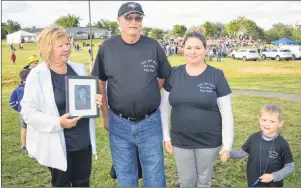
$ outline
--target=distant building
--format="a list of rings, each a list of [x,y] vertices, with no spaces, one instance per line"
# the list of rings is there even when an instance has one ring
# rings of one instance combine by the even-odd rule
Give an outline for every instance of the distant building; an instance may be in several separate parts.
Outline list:
[[[66,29],[69,36],[74,38],[75,39],[88,39],[90,34],[90,27],[68,27],[64,29]],[[92,27],[92,38],[97,38],[95,39],[104,38],[110,38],[111,36],[111,31],[105,29],[101,29],[96,27]],[[43,29],[44,28],[35,28],[28,32],[36,34],[38,35]]]
[[[32,33],[21,30],[18,31],[7,35],[6,38],[7,43],[32,43],[36,42],[37,38],[37,35]]]
[[[44,28],[33,28],[33,29],[28,32],[38,35]]]

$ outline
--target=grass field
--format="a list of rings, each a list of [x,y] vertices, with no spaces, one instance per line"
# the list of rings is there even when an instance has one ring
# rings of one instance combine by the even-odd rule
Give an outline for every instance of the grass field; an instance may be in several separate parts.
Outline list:
[[[9,49],[9,45],[2,41],[2,102],[1,106],[2,110],[2,187],[10,187],[28,186],[33,187],[44,185],[50,187],[50,174],[47,168],[41,166],[33,159],[28,158],[26,153],[19,151],[20,134],[19,117],[17,113],[11,109],[8,103],[9,97],[13,88],[19,83],[18,73],[27,63],[27,58],[31,55],[36,53],[36,46],[33,44],[24,44],[25,51],[16,50],[17,60],[17,64],[13,66],[10,60],[11,53]],[[234,149],[239,149],[250,134],[258,130],[258,113],[260,108],[267,103],[277,103],[283,108],[284,112],[285,125],[279,132],[289,143],[292,150],[296,168],[293,174],[288,177],[285,181],[285,187],[301,187],[300,179],[301,175],[301,114],[300,110],[301,102],[281,99],[277,99],[236,95],[232,95],[233,110],[235,121],[235,136]],[[214,62],[210,64],[223,70],[229,82],[232,89],[242,89],[300,94],[301,82],[301,61],[284,61],[278,62],[269,60],[252,62],[252,61],[244,62],[240,60],[233,60],[229,58],[224,58],[222,63],[218,63]],[[109,177],[109,172],[111,165],[111,161],[109,149],[108,136],[105,130],[100,127],[100,119],[96,119],[97,125],[97,142],[98,160],[93,160],[93,165],[91,179],[91,187],[110,187],[119,185],[113,180]],[[231,186],[240,187],[246,187],[246,164],[247,158],[239,160],[232,160],[225,164],[221,164],[218,159],[215,168],[213,186],[218,187],[227,187]],[[171,155],[165,154],[165,165],[168,187],[178,186],[175,162]],[[83,52],[72,52],[70,59],[75,62],[89,63],[88,48],[84,47]],[[183,64],[183,56],[172,56],[169,60],[173,66]],[[94,57],[96,56],[98,40],[94,40]],[[83,42],[79,42],[80,46]]]
[[[223,70],[227,78],[232,89],[243,89],[263,91],[272,91],[276,92],[300,94],[301,92],[301,61],[281,61],[279,62],[271,60],[249,61],[245,62],[241,60],[233,60],[230,58],[224,58],[221,63],[213,62],[209,64],[214,66]],[[16,50],[17,64],[13,65],[10,59],[11,53],[9,46],[5,41],[2,41],[2,86],[7,87],[11,86],[15,87],[19,82],[18,72],[27,64],[27,60],[29,56],[36,53],[36,44],[24,44],[24,51]],[[74,52],[73,48],[70,59],[74,62],[89,63],[90,59],[88,55],[88,47],[82,47],[82,41],[76,41],[81,47],[84,50],[80,52]],[[172,66],[183,64],[184,60],[183,56],[173,56],[168,58]],[[94,60],[97,53],[97,44],[102,41],[94,39],[93,42],[94,46],[93,51]],[[216,61],[215,57],[213,61]]]
[[[301,123],[300,108],[301,102],[257,97],[251,97],[236,95],[232,95],[233,105],[233,109],[235,121],[235,136],[234,149],[239,149],[250,134],[258,130],[258,122],[257,118],[259,109],[266,103],[276,103],[282,106],[284,112],[285,126],[280,130],[280,134],[288,140],[294,157],[296,168],[293,174],[285,180],[285,187],[301,187],[299,179],[301,176],[301,149],[300,145],[301,133]],[[25,186],[36,187],[42,185],[47,187],[51,186],[50,181],[50,175],[47,168],[39,165],[34,159],[30,159],[24,152],[19,151],[19,117],[17,113],[11,109],[7,101],[11,91],[8,89],[4,89],[2,95],[2,187],[12,186],[14,187]],[[109,177],[109,171],[111,166],[111,162],[109,149],[108,136],[104,129],[100,128],[99,119],[95,119],[98,125],[96,130],[97,136],[97,142],[98,160],[93,160],[93,165],[92,169],[91,182],[91,187],[106,187],[117,186],[117,182]],[[246,187],[246,162],[247,158],[239,160],[229,160],[231,161],[222,165],[218,159],[215,168],[213,186],[222,187],[234,186],[237,187]],[[177,186],[177,176],[175,162],[171,155],[165,153],[165,165],[167,180],[168,187]]]

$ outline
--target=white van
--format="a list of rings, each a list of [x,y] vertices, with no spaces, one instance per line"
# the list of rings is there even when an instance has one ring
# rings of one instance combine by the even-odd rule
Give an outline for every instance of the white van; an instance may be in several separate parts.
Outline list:
[[[284,45],[279,47],[282,48],[289,49],[291,51],[292,55],[292,60],[299,59],[301,59],[301,46],[295,45]]]

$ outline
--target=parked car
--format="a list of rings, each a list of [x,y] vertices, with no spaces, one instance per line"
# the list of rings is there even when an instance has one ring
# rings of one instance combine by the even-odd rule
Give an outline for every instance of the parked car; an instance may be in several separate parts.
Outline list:
[[[261,55],[262,59],[266,59],[269,58],[273,60],[276,59],[278,61],[283,60],[281,59],[290,60],[292,59],[292,54],[290,50],[288,49],[284,49],[281,48],[277,49],[271,49],[267,51],[261,53],[263,54]]]
[[[258,52],[256,50],[252,49],[238,49],[240,50],[236,50],[232,52],[232,58],[235,59],[242,59],[244,61],[251,60],[255,61],[258,60],[259,56]]]
[[[295,45],[284,45],[286,46],[281,46],[282,49],[289,49],[291,51],[292,55],[292,60],[299,59],[301,59],[301,46]]]

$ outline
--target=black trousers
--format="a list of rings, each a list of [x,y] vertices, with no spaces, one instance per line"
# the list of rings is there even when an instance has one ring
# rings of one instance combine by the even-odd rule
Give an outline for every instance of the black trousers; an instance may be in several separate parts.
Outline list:
[[[90,179],[92,163],[92,152],[91,145],[89,145],[89,147],[83,150],[77,151],[67,151],[67,169],[65,172],[54,168],[48,167],[51,173],[51,177],[52,177],[51,183],[53,187],[89,187],[90,185]]]

